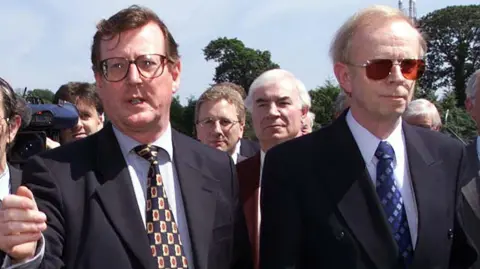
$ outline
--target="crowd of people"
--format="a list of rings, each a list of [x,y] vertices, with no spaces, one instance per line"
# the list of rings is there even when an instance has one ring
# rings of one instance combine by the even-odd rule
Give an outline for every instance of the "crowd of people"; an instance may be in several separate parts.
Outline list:
[[[315,116],[311,109],[311,99],[303,83],[291,72],[281,69],[267,70],[256,78],[247,91],[234,83],[216,83],[201,94],[195,108],[195,140],[174,130],[170,122],[171,97],[179,90],[182,66],[177,44],[170,30],[157,14],[145,7],[130,6],[99,22],[91,49],[91,62],[96,84],[71,82],[61,86],[55,95],[55,103],[67,101],[77,106],[79,117],[76,126],[61,131],[59,141],[46,139],[48,150],[29,159],[21,171],[8,164],[7,153],[21,127],[27,104],[14,93],[7,81],[0,80],[0,213],[0,267],[9,269],[66,268],[146,268],[220,269],[355,268],[479,268],[480,227],[479,140],[467,146],[439,131],[442,123],[435,105],[424,99],[413,100],[416,82],[425,71],[426,41],[411,20],[396,8],[373,6],[354,13],[338,30],[331,43],[330,53],[335,76],[342,90],[335,103],[335,121],[312,132]],[[480,110],[475,97],[480,88],[480,70],[469,79],[466,91],[466,109],[480,127]],[[247,114],[251,115],[256,140],[244,139]]]

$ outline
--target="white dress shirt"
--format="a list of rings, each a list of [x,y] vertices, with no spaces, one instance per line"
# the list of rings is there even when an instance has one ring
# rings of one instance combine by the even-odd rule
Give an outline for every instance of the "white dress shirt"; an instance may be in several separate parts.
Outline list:
[[[412,244],[415,249],[417,239],[418,219],[418,213],[412,184],[409,170],[408,159],[405,144],[405,139],[402,128],[401,121],[390,136],[384,140],[388,142],[392,146],[395,153],[395,157],[393,165],[394,167],[395,182],[400,191],[403,199],[412,240]],[[376,168],[378,160],[374,155],[381,140],[371,133],[357,122],[349,110],[346,117],[346,121],[359,148],[364,160],[370,176],[373,182],[374,186],[376,186]]]
[[[238,157],[240,155],[241,139],[239,139],[235,146],[235,149],[232,155],[231,156],[232,159],[235,165],[236,163],[237,165]]]
[[[174,168],[173,144],[172,139],[172,132],[170,123],[162,136],[151,144],[159,147],[164,150],[158,151],[158,158],[159,168],[170,208],[173,213],[181,238],[186,257],[189,264],[189,268],[193,268],[193,259],[191,247],[191,242],[180,188],[177,174]],[[142,144],[125,135],[113,126],[114,133],[117,139],[128,168],[137,202],[145,226],[146,228],[146,199],[147,177],[150,163],[132,150],[137,146]]]
[[[5,168],[5,169],[0,175],[0,200],[3,200],[5,196],[9,195],[11,190],[10,191],[11,186],[10,181],[10,177],[9,168],[7,164]]]
[[[260,177],[259,181],[258,198],[258,202],[259,200],[258,207],[258,231],[260,231],[261,217],[261,209],[260,202],[261,194],[260,196],[261,191],[261,187],[263,172],[263,168],[265,156],[265,153],[262,149],[260,152],[260,162],[261,160],[260,167]]]

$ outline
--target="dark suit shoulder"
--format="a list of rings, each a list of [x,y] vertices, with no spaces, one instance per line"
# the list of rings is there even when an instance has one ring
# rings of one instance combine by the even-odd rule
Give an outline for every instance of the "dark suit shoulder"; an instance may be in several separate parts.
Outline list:
[[[331,132],[327,126],[321,129],[313,132],[309,134],[286,141],[280,144],[275,146],[268,151],[265,155],[276,155],[288,157],[288,159],[293,159],[302,158],[315,150],[318,153],[318,147],[322,147],[328,144],[327,138]]]
[[[44,159],[49,159],[57,162],[68,163],[82,159],[82,161],[95,160],[95,152],[98,147],[98,137],[100,133],[96,133],[92,135],[80,140],[65,144],[61,146],[51,150],[46,151],[37,155],[37,157]]]
[[[181,147],[180,153],[182,154],[187,151],[194,155],[197,160],[201,162],[229,162],[229,155],[225,152],[212,147],[202,143],[196,140],[177,131],[173,130],[173,134],[172,132],[174,147]],[[180,158],[183,156],[179,156]]]
[[[426,128],[410,125],[405,123],[404,128],[410,129],[418,133],[423,139],[427,144],[441,144],[448,147],[455,147],[460,148],[465,146],[462,142],[457,139],[451,137],[441,132],[431,130]]]

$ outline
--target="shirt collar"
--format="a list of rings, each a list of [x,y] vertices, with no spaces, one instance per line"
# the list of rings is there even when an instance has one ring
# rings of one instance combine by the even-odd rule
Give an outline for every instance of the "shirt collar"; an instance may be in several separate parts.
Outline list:
[[[239,139],[235,146],[235,149],[232,155],[231,156],[234,161],[234,163],[236,163],[238,159],[239,154],[240,155],[241,139]]]
[[[6,164],[5,169],[1,174],[0,172],[0,200],[3,200],[4,196],[5,196],[11,193],[10,174],[8,164],[7,166]]]
[[[139,142],[124,134],[119,130],[112,124],[113,130],[118,142],[123,155],[126,156],[137,146],[142,144]],[[164,133],[156,140],[149,144],[157,146],[161,148],[167,152],[171,162],[173,159],[173,150],[172,135],[172,131],[170,123],[169,123]]]
[[[480,136],[477,136],[477,140],[475,141],[477,141],[476,146],[477,154],[480,161]]]
[[[346,121],[358,146],[364,160],[368,164],[374,159],[374,155],[381,140],[357,122],[349,110],[346,117]],[[396,127],[392,133],[383,141],[387,141],[393,147],[395,154],[395,160],[401,156],[403,159],[404,149],[404,140],[402,128],[402,121]]]

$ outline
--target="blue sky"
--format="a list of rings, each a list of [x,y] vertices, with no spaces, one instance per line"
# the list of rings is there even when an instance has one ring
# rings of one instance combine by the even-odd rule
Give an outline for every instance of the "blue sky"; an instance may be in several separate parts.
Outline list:
[[[0,39],[0,76],[10,82],[14,88],[46,88],[55,92],[61,84],[71,81],[86,81],[93,82],[93,75],[90,68],[90,47],[96,24],[101,18],[107,18],[119,10],[133,4],[144,5],[154,10],[167,24],[180,46],[183,66],[182,80],[179,94],[183,104],[189,96],[199,96],[212,81],[216,63],[204,61],[202,50],[211,40],[220,37],[238,38],[244,42],[246,46],[271,52],[273,61],[277,62],[281,67],[294,73],[310,89],[322,84],[328,79],[333,77],[331,64],[328,54],[329,43],[337,28],[352,14],[359,9],[375,4],[397,6],[397,0],[255,0],[178,0],[174,1],[156,0],[131,1],[121,0],[110,1],[104,0],[67,1],[63,0],[4,0],[0,12],[0,24],[2,28]],[[478,0],[417,0],[417,12],[419,17],[437,9],[452,5],[478,4]]]

